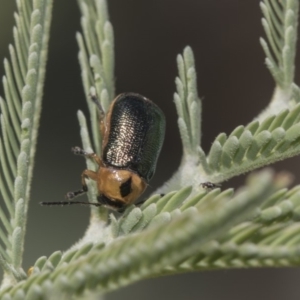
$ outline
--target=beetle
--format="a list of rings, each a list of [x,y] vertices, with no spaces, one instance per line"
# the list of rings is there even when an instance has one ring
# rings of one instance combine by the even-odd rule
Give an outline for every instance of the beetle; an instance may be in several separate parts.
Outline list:
[[[84,170],[81,175],[82,189],[72,192],[67,193],[66,198],[70,200],[88,191],[86,180],[88,178],[96,181],[97,187],[97,203],[72,201],[62,202],[40,202],[44,205],[89,204],[87,205],[105,206],[117,211],[122,211],[129,205],[134,203],[137,199],[145,190],[155,171],[157,160],[163,144],[165,133],[165,118],[164,114],[160,108],[150,100],[140,94],[132,93],[123,93],[116,97],[111,104],[105,115],[100,104],[96,97],[91,97],[97,105],[100,113],[100,129],[102,137],[102,150],[101,159],[96,153],[89,153],[78,147],[72,148],[73,154],[82,155],[94,160],[98,166],[98,170],[95,172],[91,170]]]

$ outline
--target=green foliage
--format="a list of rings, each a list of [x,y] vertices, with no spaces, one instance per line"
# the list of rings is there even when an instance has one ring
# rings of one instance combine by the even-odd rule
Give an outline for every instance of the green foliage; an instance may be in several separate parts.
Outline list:
[[[52,4],[51,0],[43,1],[17,1],[18,13],[15,14],[16,24],[13,31],[14,37],[14,45],[9,45],[10,61],[5,58],[4,63],[6,76],[2,77],[6,100],[0,98],[1,116],[0,160],[2,168],[0,175],[0,188],[7,212],[1,208],[0,213],[3,226],[6,232],[0,231],[0,237],[2,244],[0,248],[0,263],[5,272],[3,285],[24,279],[26,276],[21,266],[26,225],[26,217],[30,192],[30,186],[34,161],[35,148],[41,107],[42,93],[45,71],[45,66],[47,55],[48,34],[50,25]]]
[[[266,55],[266,64],[277,85],[283,89],[290,89],[294,79],[295,67],[296,42],[297,38],[298,15],[299,5],[298,1],[289,0],[285,1],[274,1],[266,0],[259,3],[264,16],[262,20],[262,24],[265,31],[268,43],[262,37],[260,41],[263,49]]]
[[[77,40],[79,47],[79,60],[82,72],[81,76],[91,119],[93,141],[96,153],[101,154],[101,137],[99,131],[99,127],[97,115],[94,104],[91,100],[91,95],[97,95],[104,111],[107,111],[110,103],[113,99],[115,94],[114,79],[114,38],[113,29],[108,17],[107,5],[105,0],[93,1],[95,0],[78,0],[78,4],[82,15],[81,23],[83,34],[77,33]]]
[[[198,270],[229,268],[293,266],[300,264],[300,186],[289,190],[285,187],[290,183],[290,175],[283,173],[274,175],[270,169],[251,175],[245,186],[237,191],[205,188],[201,183],[208,181],[220,183],[232,177],[300,153],[300,90],[294,82],[298,4],[298,0],[276,1],[265,0],[260,4],[264,17],[262,22],[268,40],[260,40],[266,55],[266,64],[276,82],[275,93],[268,107],[252,122],[245,126],[239,126],[228,136],[224,133],[218,134],[207,156],[201,148],[201,101],[197,92],[194,56],[191,48],[187,46],[177,58],[179,76],[175,80],[177,91],[174,96],[184,154],[179,168],[173,177],[140,206],[130,205],[122,215],[108,214],[107,208],[91,208],[90,224],[83,238],[67,252],[56,251],[49,257],[40,257],[35,264],[28,279],[21,267],[31,176],[40,108],[41,95],[51,11],[51,0],[29,2],[18,1],[17,27],[14,31],[15,47],[10,46],[11,62],[4,60],[6,76],[3,81],[6,101],[0,98],[1,116],[0,161],[2,165],[0,187],[7,211],[0,210],[0,217],[4,230],[0,229],[0,264],[5,271],[5,276],[0,293],[1,299],[59,299],[70,295],[90,298],[96,292],[104,293],[145,278]],[[91,139],[84,114],[79,110],[78,116],[83,147],[86,151],[101,154],[101,140],[97,114],[90,97],[97,94],[105,112],[114,97],[114,42],[112,25],[109,21],[106,0],[78,0],[83,34],[77,34],[83,85],[90,113],[91,129]],[[90,181],[88,197],[91,202],[96,201],[96,188]],[[87,160],[88,169],[95,169],[94,162]]]
[[[260,2],[260,7],[264,16],[262,19],[262,24],[266,34],[267,40],[261,38],[260,42],[266,56],[265,62],[276,84],[275,90],[271,101],[269,105],[258,117],[258,119],[263,120],[269,116],[277,114],[282,110],[287,108],[291,109],[294,105],[300,101],[299,87],[294,83],[296,46],[298,21],[299,1],[290,0],[282,1],[277,0],[275,1],[265,0]]]
[[[174,100],[178,115],[178,124],[182,141],[183,143],[184,154],[192,154],[197,151],[197,148],[200,143],[201,125],[199,121],[199,116],[201,116],[201,102],[198,96],[196,74],[194,58],[192,50],[190,47],[186,47],[183,54],[177,56],[177,61],[179,77],[177,77],[175,81],[177,89],[177,93],[174,94]]]
[[[300,98],[299,88],[294,82],[294,72],[298,18],[298,1],[271,1],[267,0],[259,3],[265,17],[262,21],[267,37],[268,43],[261,37],[261,43],[266,55],[266,64],[274,77],[276,84],[274,94],[267,108],[252,122],[246,126],[239,126],[227,137],[225,133],[220,133],[212,144],[207,156],[202,149],[200,144],[201,128],[201,102],[198,97],[193,52],[188,46],[184,51],[183,56],[178,56],[177,61],[179,77],[176,81],[177,92],[174,96],[178,116],[178,122],[184,153],[179,170],[157,192],[164,193],[189,184],[198,185],[202,182],[212,181],[217,184],[238,175],[295,155],[299,154],[299,114],[300,108],[296,105]]]
[[[300,106],[296,105],[292,110],[285,110],[277,115],[269,117],[260,123],[259,121],[253,121],[245,127],[241,126],[237,127],[228,137],[223,133],[219,135],[213,143],[207,158],[209,180],[216,182],[223,181],[237,175],[262,166],[296,155],[300,153],[300,123]]]
[[[87,103],[89,110],[92,132],[92,144],[88,133],[85,118],[81,111],[78,112],[78,117],[81,128],[81,135],[83,147],[89,152],[95,152],[101,155],[101,135],[100,135],[97,109],[95,109],[95,105],[91,100],[92,95],[98,97],[104,111],[106,112],[115,95],[114,76],[114,39],[113,28],[108,18],[108,14],[107,5],[105,0],[96,1],[92,0],[78,0],[78,4],[82,15],[81,23],[83,34],[79,33],[76,36],[79,48],[79,53],[78,57],[82,72],[81,75]],[[107,213],[106,209],[100,209],[100,214],[98,209],[92,207],[91,223],[94,219],[98,223],[99,218],[105,222],[107,219]],[[91,182],[88,186],[89,187],[88,198],[90,202],[97,202],[95,188]],[[93,170],[97,167],[93,162],[87,160],[87,165],[88,169]]]
[[[8,288],[0,295],[9,294],[12,298],[18,290],[26,295],[25,299],[31,299],[37,297],[41,299],[47,299],[46,292],[50,288],[54,290],[60,295],[64,293],[72,294],[81,294],[84,287],[101,291],[109,291],[141,279],[160,274],[165,270],[169,270],[184,260],[198,253],[200,248],[211,240],[220,237],[235,225],[249,218],[253,219],[253,209],[263,202],[277,187],[276,180],[274,185],[271,172],[265,172],[252,178],[248,183],[248,187],[235,195],[228,202],[228,193],[218,191],[219,196],[205,197],[204,193],[197,195],[196,205],[187,205],[180,211],[183,201],[190,192],[189,188],[172,195],[168,201],[163,200],[159,202],[145,205],[142,213],[146,214],[147,207],[156,206],[161,215],[165,214],[166,207],[173,208],[169,211],[171,218],[164,218],[164,222],[152,222],[145,228],[129,235],[128,225],[132,229],[132,223],[127,220],[125,225],[126,216],[119,221],[119,225],[125,229],[127,237],[115,241],[104,247],[102,243],[98,246],[87,244],[78,251],[71,251],[61,257],[61,253],[54,253],[49,259],[41,258],[36,263],[33,275],[27,280],[15,287]],[[125,214],[132,220],[134,208]],[[177,209],[179,213],[173,214]]]

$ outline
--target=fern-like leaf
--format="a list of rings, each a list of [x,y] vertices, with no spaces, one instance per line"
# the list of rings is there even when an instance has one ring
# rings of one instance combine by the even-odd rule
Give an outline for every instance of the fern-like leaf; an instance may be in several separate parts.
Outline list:
[[[194,59],[190,48],[185,49],[183,56],[178,56],[177,60],[179,76],[176,80],[177,92],[174,97],[178,115],[178,122],[185,155],[178,170],[169,181],[156,192],[163,193],[188,185],[192,185],[196,191],[201,188],[201,183],[209,181],[218,183],[238,175],[271,163],[300,154],[299,117],[300,107],[294,104],[300,99],[299,87],[293,82],[294,74],[294,65],[297,30],[298,0],[291,0],[281,3],[283,1],[267,1],[261,2],[261,7],[265,16],[263,23],[271,49],[263,39],[262,44],[267,56],[267,61],[272,60],[277,71],[275,72],[279,77],[273,98],[269,106],[258,116],[256,121],[252,122],[247,126],[239,126],[227,137],[225,133],[220,134],[213,143],[207,157],[200,146],[200,130],[199,119],[194,112],[200,113],[201,104],[197,96],[191,103],[188,94],[197,94],[194,67]]]
[[[300,261],[300,241],[299,236],[300,228],[299,221],[300,187],[298,186],[291,190],[281,189],[275,192],[267,198],[250,220],[240,223],[229,230],[222,238],[211,241],[199,249],[199,252],[194,256],[182,262],[176,266],[168,266],[165,271],[165,274],[209,269],[232,268],[286,266],[292,266],[299,265]]]
[[[0,159],[1,168],[0,175],[0,192],[4,200],[7,212],[0,208],[0,216],[3,227],[0,231],[0,238],[2,243],[0,247],[0,263],[5,271],[4,285],[23,279],[25,274],[21,267],[28,206],[33,165],[41,105],[42,93],[44,79],[48,37],[51,16],[52,0],[42,1],[17,1],[18,12],[15,14],[16,26],[13,31],[14,39],[14,46],[9,45],[10,61],[4,60],[5,75],[2,80],[6,99],[0,98],[1,115]]]
[[[207,161],[211,172],[207,179],[213,182],[221,182],[239,174],[243,173],[280,160],[300,154],[300,104],[291,110],[286,110],[275,116],[269,117],[262,122],[254,121],[247,125],[246,127],[240,126],[233,131],[228,137],[223,133],[219,135],[213,143],[208,156]]]
[[[262,20],[262,24],[266,34],[268,43],[262,38],[260,41],[266,55],[266,64],[270,71],[277,85],[284,89],[290,89],[293,82],[295,69],[294,67],[296,48],[299,2],[294,0],[280,1],[273,1],[265,0],[259,4],[264,16]]]
[[[182,55],[177,55],[177,64],[179,76],[175,80],[177,92],[174,95],[174,100],[178,116],[178,125],[181,137],[183,150],[183,156],[180,167],[170,180],[166,182],[163,186],[156,191],[158,193],[168,193],[168,192],[188,185],[197,186],[202,182],[207,181],[206,176],[211,171],[207,163],[206,157],[204,152],[200,146],[201,134],[201,119],[202,105],[201,100],[198,95],[194,55],[192,49],[187,46],[184,50]]]
[[[191,47],[186,47],[182,55],[177,55],[177,61],[179,77],[176,77],[175,84],[176,82],[177,91],[174,95],[174,100],[178,115],[178,124],[183,145],[184,154],[194,154],[200,144],[201,122],[200,117],[201,119],[201,102],[198,96],[197,87],[197,81],[194,58],[194,57]]]
[[[85,118],[80,111],[78,116],[81,129],[81,133],[83,148],[90,152],[95,152],[101,156],[101,139],[99,117],[99,113],[96,106],[91,99],[91,96],[96,96],[99,100],[104,111],[106,112],[115,95],[114,78],[114,39],[113,28],[109,20],[108,15],[107,5],[105,0],[78,0],[78,4],[82,15],[81,23],[83,34],[77,33],[77,40],[80,50],[78,55],[82,73],[82,80],[90,115],[93,143],[91,141],[86,123]],[[102,208],[98,209],[92,208],[91,223],[86,235],[89,236],[89,232],[93,230],[94,224],[101,220],[105,222],[107,218],[107,214],[106,210]],[[88,197],[90,202],[96,202],[96,195],[93,183],[88,183],[89,189]],[[87,160],[87,167],[92,170],[97,167],[91,162]]]
[[[91,118],[93,142],[96,153],[101,154],[101,138],[99,130],[99,125],[97,111],[95,105],[91,100],[91,94],[95,94],[99,99],[104,111],[107,111],[110,103],[114,98],[115,93],[114,80],[114,37],[112,25],[109,21],[106,0],[101,0],[97,1],[93,0],[77,0],[82,14],[81,23],[83,34],[77,32],[77,40],[79,47],[79,60],[82,72],[82,80]]]
[[[266,34],[267,40],[261,38],[260,42],[266,56],[265,63],[274,79],[276,84],[275,90],[269,105],[257,118],[261,121],[268,117],[277,113],[282,110],[287,108],[291,109],[294,105],[300,101],[299,92],[299,87],[294,83],[295,65],[296,46],[297,36],[299,2],[299,0],[288,0],[286,1],[274,0],[275,1],[265,0],[259,3],[264,16],[262,20],[262,24]]]
[[[177,92],[174,98],[179,117],[178,122],[184,150],[184,155],[179,170],[160,192],[165,192],[164,197],[156,193],[140,206],[129,206],[121,216],[111,215],[107,219],[107,209],[92,208],[91,224],[83,238],[67,252],[56,251],[48,258],[43,256],[37,260],[28,279],[13,286],[4,287],[0,293],[1,299],[46,299],[51,291],[54,300],[68,295],[79,296],[88,291],[106,292],[145,278],[188,271],[223,268],[270,266],[294,266],[300,263],[300,243],[299,234],[300,194],[298,186],[291,190],[284,188],[290,177],[283,174],[274,178],[270,170],[254,175],[245,188],[236,192],[232,189],[222,191],[218,188],[211,190],[203,188],[201,184],[206,181],[220,182],[242,173],[299,153],[300,131],[300,105],[294,105],[300,98],[299,88],[293,83],[296,29],[298,5],[297,0],[271,1],[265,0],[261,5],[265,18],[263,22],[269,44],[262,42],[268,60],[273,63],[271,71],[277,84],[275,99],[282,101],[289,109],[281,110],[282,106],[275,104],[272,108],[276,113],[271,115],[270,109],[257,120],[246,126],[239,126],[228,136],[222,132],[216,139],[207,157],[200,146],[201,130],[201,102],[197,94],[194,60],[192,51],[188,46],[177,59],[179,75],[176,79]],[[33,138],[30,99],[30,90],[22,91],[23,78],[28,71],[26,63],[20,59],[19,73],[7,72],[7,78],[12,76],[17,92],[23,91],[25,101],[22,105],[12,97],[14,90],[4,83],[5,92],[12,90],[6,96],[8,105],[1,101],[1,120],[0,162],[7,163],[3,174],[7,179],[2,194],[9,200],[9,193],[13,192],[15,203],[7,202],[7,212],[13,216],[12,220],[2,211],[4,229],[9,233],[9,238],[0,229],[0,238],[9,251],[0,250],[0,263],[7,273],[19,280],[24,277],[24,272],[17,267],[21,264],[20,254],[23,240],[24,213],[26,209],[28,188],[23,188],[24,181],[29,182],[30,175],[26,163]],[[97,94],[105,111],[114,97],[113,54],[113,33],[104,0],[78,0],[82,16],[83,35],[77,34],[80,51],[79,59],[82,70],[82,77],[91,117],[93,144],[89,135],[86,120],[82,112],[78,112],[83,147],[88,151],[95,151],[100,155],[101,145],[98,120],[95,106],[90,100],[90,93]],[[30,46],[31,39],[25,34],[20,40],[15,31],[16,54],[25,57],[21,45]],[[16,16],[16,24],[22,24],[20,32],[25,33],[29,22]],[[96,201],[94,185],[89,183],[89,201]],[[28,75],[29,83],[34,84],[34,71]],[[94,169],[93,162],[87,161],[88,169]],[[8,181],[11,175],[17,176],[16,182]],[[21,123],[23,127],[14,126]]]
[[[145,203],[142,209],[144,212],[155,204],[161,216],[167,213],[166,208],[170,208],[171,217],[166,221],[150,224],[141,232],[137,231],[125,238],[116,239],[104,247],[103,242],[96,246],[88,244],[78,250],[69,251],[62,257],[60,252],[55,252],[47,260],[44,256],[36,262],[33,273],[28,280],[12,288],[8,288],[0,293],[0,297],[6,295],[12,299],[17,292],[26,295],[26,299],[34,299],[39,295],[40,299],[46,299],[46,290],[51,289],[57,293],[79,294],[83,291],[83,287],[87,287],[91,290],[109,291],[139,280],[163,273],[167,268],[174,267],[197,254],[209,241],[219,238],[231,228],[241,222],[245,221],[253,216],[253,210],[267,199],[276,187],[272,183],[272,173],[264,172],[250,179],[247,188],[235,195],[228,202],[228,197],[233,192],[213,197],[213,201],[205,201],[203,193],[195,196],[199,198],[183,205],[184,200],[190,192],[189,187],[171,196],[168,201],[162,199],[161,203]],[[130,223],[127,218],[127,225],[125,225],[125,218],[118,221],[121,228],[125,229]],[[133,209],[129,209],[127,216],[133,217]],[[175,213],[180,207],[184,207],[181,213]],[[194,201],[200,205],[194,206]]]

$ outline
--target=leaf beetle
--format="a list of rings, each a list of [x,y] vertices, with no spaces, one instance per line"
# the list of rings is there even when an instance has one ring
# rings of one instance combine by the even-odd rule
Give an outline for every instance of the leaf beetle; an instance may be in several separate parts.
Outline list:
[[[141,95],[134,93],[123,93],[116,97],[111,104],[105,115],[97,98],[93,97],[94,102],[98,105],[100,120],[100,129],[102,137],[102,150],[101,159],[96,153],[89,153],[78,147],[72,148],[73,154],[82,155],[94,160],[98,166],[98,170],[95,172],[91,170],[84,170],[81,175],[82,189],[74,192],[67,193],[66,198],[70,200],[88,191],[86,183],[87,178],[96,181],[98,194],[97,195],[98,203],[72,201],[58,202],[41,202],[42,205],[52,205],[85,204],[99,206],[105,206],[117,211],[122,211],[129,205],[134,203],[137,199],[145,190],[155,171],[157,160],[163,144],[165,132],[165,116],[159,107],[150,100]]]

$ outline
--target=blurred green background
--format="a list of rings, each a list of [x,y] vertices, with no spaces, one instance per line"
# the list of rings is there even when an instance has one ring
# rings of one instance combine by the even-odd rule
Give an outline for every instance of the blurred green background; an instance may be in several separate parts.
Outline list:
[[[150,98],[162,108],[167,118],[166,140],[160,157],[156,174],[147,193],[151,192],[169,178],[179,165],[182,150],[177,125],[173,94],[175,90],[176,56],[187,44],[194,50],[198,75],[199,94],[203,99],[203,149],[208,151],[213,140],[219,132],[230,133],[236,126],[247,123],[267,105],[273,90],[273,81],[264,65],[264,55],[257,39],[264,35],[260,20],[259,1],[215,0],[163,0],[159,1],[123,0],[109,0],[108,5],[115,32],[116,48],[116,93],[132,91],[140,93]],[[88,224],[89,208],[80,206],[64,207],[42,207],[37,204],[41,201],[62,201],[66,192],[80,187],[80,175],[85,166],[83,159],[73,156],[70,151],[71,146],[80,145],[79,130],[76,114],[78,109],[87,112],[77,57],[78,49],[74,34],[80,30],[80,14],[75,0],[54,1],[53,18],[41,124],[33,183],[25,248],[24,268],[28,268],[42,255],[48,255],[57,250],[66,250],[82,236]],[[229,299],[299,299],[300,290],[299,279],[300,273],[299,269],[239,270],[201,272],[139,282],[131,286],[107,295],[108,300],[140,298],[145,299]],[[0,58],[8,57],[8,44],[12,42],[13,12],[16,6],[12,0],[0,0]],[[300,184],[299,156],[274,165],[277,170],[289,170],[295,174],[295,184]],[[238,186],[244,182],[244,175],[225,183],[223,187]],[[4,74],[2,64],[0,64],[0,74]],[[296,83],[300,82],[298,69]],[[1,85],[0,94],[4,95]]]

